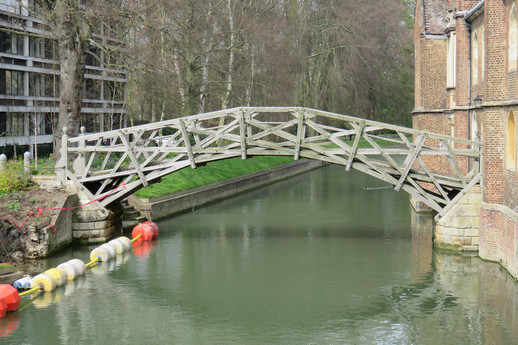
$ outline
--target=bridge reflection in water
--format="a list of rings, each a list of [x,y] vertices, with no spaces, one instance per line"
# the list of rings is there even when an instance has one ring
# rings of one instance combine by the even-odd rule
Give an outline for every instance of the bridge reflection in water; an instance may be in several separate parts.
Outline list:
[[[515,317],[518,313],[517,283],[496,265],[482,261],[475,257],[454,255],[432,251],[430,219],[423,216],[412,220],[407,195],[387,189],[365,190],[361,187],[381,187],[386,185],[366,175],[353,172],[344,180],[342,167],[330,166],[161,222],[161,237],[147,253],[137,256],[130,253],[125,263],[100,266],[98,271],[90,273],[72,293],[50,298],[52,302],[45,306],[30,304],[20,314],[19,328],[11,333],[10,343],[90,343],[109,343],[253,344],[342,343],[431,344],[512,343],[518,335]],[[62,254],[71,258],[87,255],[86,251]],[[48,259],[49,267],[64,260],[60,257]]]

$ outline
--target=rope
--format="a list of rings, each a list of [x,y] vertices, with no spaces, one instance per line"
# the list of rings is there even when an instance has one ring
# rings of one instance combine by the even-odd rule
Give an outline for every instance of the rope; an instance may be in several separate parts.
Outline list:
[[[51,215],[47,215],[43,214],[43,210],[55,211],[59,210],[60,211],[77,209],[91,204],[101,200],[107,197],[116,191],[120,188],[126,188],[126,183],[124,182],[117,187],[106,194],[94,200],[78,206],[66,208],[37,208],[36,212],[28,211],[28,214],[20,226],[17,225],[15,221],[11,219],[4,216],[0,215],[0,217],[5,219],[12,223],[16,228],[21,229],[29,218],[34,216],[35,217],[43,218],[46,224],[51,230],[52,232],[56,232],[56,224],[54,220]],[[48,216],[52,221],[53,225],[49,224],[46,219]]]
[[[97,263],[100,259],[101,258],[97,257],[96,258],[86,264],[85,263],[85,267],[87,267],[87,268],[91,266],[92,266]]]
[[[142,234],[140,234],[131,240],[130,241],[132,244],[134,242],[142,236]]]
[[[22,297],[26,295],[28,295],[34,292],[41,290],[42,285],[39,285],[31,289],[21,293],[19,293],[19,296]]]

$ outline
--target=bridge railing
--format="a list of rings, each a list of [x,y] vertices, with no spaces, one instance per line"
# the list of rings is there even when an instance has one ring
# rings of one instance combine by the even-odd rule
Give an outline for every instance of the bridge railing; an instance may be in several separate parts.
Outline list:
[[[257,155],[282,155],[319,160],[342,165],[348,170],[354,168],[393,184],[396,190],[404,189],[439,212],[443,211],[459,193],[478,181],[481,151],[479,142],[343,115],[313,109],[294,107],[248,107],[229,109],[93,134],[84,133],[74,138],[64,138],[62,156],[72,155],[76,157],[72,169],[63,171],[62,181],[70,180],[93,200],[99,199],[104,206],[128,195],[137,189],[159,180],[163,176],[188,166],[192,168],[209,161],[235,157],[245,158]],[[123,182],[125,190],[112,191]]]

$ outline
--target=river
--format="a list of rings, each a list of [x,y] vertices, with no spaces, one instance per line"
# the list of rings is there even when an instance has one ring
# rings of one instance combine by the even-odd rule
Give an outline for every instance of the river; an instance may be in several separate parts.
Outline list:
[[[23,300],[19,310],[0,320],[2,335],[0,343],[21,344],[370,344],[514,344],[518,336],[518,284],[499,265],[481,261],[478,257],[449,254],[432,250],[430,216],[418,216],[411,211],[406,192],[396,193],[384,183],[357,172],[345,172],[343,167],[329,166],[202,208],[158,222],[160,233],[158,240],[107,263],[102,263],[88,271],[84,277],[50,293],[42,293]],[[43,263],[50,268],[72,257],[87,261],[90,248],[73,248],[48,259]]]

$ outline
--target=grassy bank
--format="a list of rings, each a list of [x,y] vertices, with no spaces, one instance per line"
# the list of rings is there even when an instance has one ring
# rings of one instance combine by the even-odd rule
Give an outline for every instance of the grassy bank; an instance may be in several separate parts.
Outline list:
[[[243,161],[240,157],[218,161],[208,163],[207,165],[198,167],[196,169],[186,168],[163,177],[161,183],[151,185],[140,190],[135,193],[136,196],[144,198],[151,198],[189,189],[246,174],[269,168],[292,161],[293,157],[273,156],[256,156]]]

